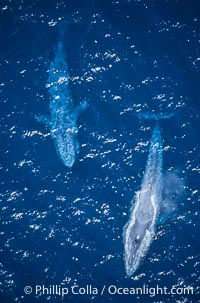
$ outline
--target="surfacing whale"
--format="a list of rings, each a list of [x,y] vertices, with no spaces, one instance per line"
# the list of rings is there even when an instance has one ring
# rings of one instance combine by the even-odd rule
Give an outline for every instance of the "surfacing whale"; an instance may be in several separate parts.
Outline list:
[[[50,112],[50,116],[40,116],[36,118],[39,122],[47,124],[50,128],[51,136],[55,143],[56,150],[58,155],[61,159],[64,165],[70,168],[72,167],[74,163],[79,152],[78,130],[77,121],[80,114],[85,110],[87,106],[87,102],[83,101],[78,107],[74,107],[70,89],[69,88],[69,75],[65,52],[63,43],[59,42],[56,47],[54,60],[52,61],[48,70],[49,74],[46,87],[47,86],[50,97],[50,103],[49,108]]]
[[[162,178],[163,178],[162,168],[163,158],[162,154],[163,150],[162,139],[159,127],[157,123],[154,129],[153,134],[151,139],[146,169],[141,186],[141,189],[136,193],[135,202],[131,210],[130,218],[124,228],[123,236],[124,242],[124,250],[125,268],[127,276],[131,277],[138,268],[148,251],[154,236],[156,223],[160,210],[160,205],[162,197],[163,182]]]

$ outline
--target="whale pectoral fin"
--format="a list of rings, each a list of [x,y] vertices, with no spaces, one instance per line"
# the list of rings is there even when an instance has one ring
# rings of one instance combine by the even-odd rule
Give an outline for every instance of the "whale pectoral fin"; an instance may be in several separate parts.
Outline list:
[[[165,214],[161,214],[158,219],[157,221],[157,225],[162,225],[167,223],[171,218],[171,216],[168,216],[170,215],[163,213]]]
[[[48,126],[50,125],[50,117],[46,115],[39,115],[41,116],[37,116],[35,117],[37,121],[44,124]]]
[[[160,218],[158,222],[161,224],[166,222],[167,220],[172,219],[174,218],[177,213],[178,207],[178,203],[182,197],[182,196],[184,192],[184,181],[180,178],[176,172],[171,172],[167,171],[164,176],[163,181],[163,186],[162,201],[160,207]]]
[[[84,111],[88,106],[88,102],[86,100],[82,100],[80,105]]]
[[[160,209],[160,215],[157,222],[158,225],[161,225],[166,223],[176,215],[177,206],[174,202],[169,199],[165,198],[162,202]]]
[[[76,120],[82,113],[83,113],[88,106],[88,104],[86,100],[83,100],[79,106],[75,107],[72,114]]]

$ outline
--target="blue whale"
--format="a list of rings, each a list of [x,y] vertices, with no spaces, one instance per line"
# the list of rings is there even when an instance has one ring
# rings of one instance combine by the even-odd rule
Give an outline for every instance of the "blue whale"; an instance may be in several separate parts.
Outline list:
[[[158,216],[160,212],[160,206],[162,198],[163,182],[162,164],[163,162],[163,150],[162,139],[159,127],[157,123],[154,129],[153,134],[151,139],[146,169],[143,178],[140,190],[136,192],[134,204],[133,203],[129,220],[124,228],[123,234],[124,244],[124,252],[125,268],[127,276],[131,277],[137,269],[146,255],[151,244],[155,233],[155,228]]]
[[[50,98],[50,104],[49,108],[50,112],[50,116],[40,116],[35,119],[40,122],[45,123],[50,129],[51,136],[55,143],[56,150],[58,155],[62,161],[64,165],[70,168],[72,167],[74,163],[79,152],[78,130],[77,121],[80,114],[85,110],[87,106],[87,102],[83,101],[78,107],[74,107],[70,89],[69,88],[69,75],[67,62],[63,44],[62,42],[59,42],[56,47],[54,60],[52,61],[48,70],[49,74],[46,87],[47,86]]]

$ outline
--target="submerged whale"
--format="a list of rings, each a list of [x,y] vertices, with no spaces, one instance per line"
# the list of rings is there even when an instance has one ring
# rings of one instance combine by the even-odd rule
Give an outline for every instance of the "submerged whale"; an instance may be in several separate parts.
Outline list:
[[[124,250],[125,268],[127,276],[132,276],[137,269],[147,253],[154,236],[156,223],[160,210],[160,206],[162,198],[163,182],[163,175],[162,171],[163,155],[162,157],[163,150],[162,139],[158,123],[158,121],[153,132],[152,138],[151,138],[147,164],[140,190],[136,193],[135,202],[131,210],[130,218],[124,228],[123,236],[124,240]]]
[[[37,121],[41,122],[47,125],[50,129],[52,139],[54,140],[57,153],[64,165],[70,168],[72,167],[79,152],[78,130],[77,121],[80,114],[85,110],[87,106],[87,102],[83,101],[78,107],[74,107],[72,96],[69,87],[69,77],[68,66],[64,49],[64,46],[62,42],[59,42],[56,47],[54,60],[51,63],[49,69],[49,74],[47,82],[47,86],[50,97],[50,104],[49,108],[50,112],[50,116],[42,116],[36,117]]]

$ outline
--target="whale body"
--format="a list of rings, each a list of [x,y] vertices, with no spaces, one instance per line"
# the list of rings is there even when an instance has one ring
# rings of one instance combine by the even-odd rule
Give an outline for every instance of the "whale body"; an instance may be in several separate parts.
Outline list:
[[[84,111],[87,106],[87,102],[83,101],[78,107],[74,107],[71,92],[69,88],[69,78],[68,67],[63,43],[59,42],[56,47],[54,60],[51,63],[48,72],[49,74],[46,87],[47,86],[50,98],[50,103],[49,108],[50,112],[50,116],[40,116],[35,118],[39,121],[46,124],[49,126],[52,139],[54,140],[57,153],[64,165],[71,168],[73,165],[79,152],[78,130],[77,121],[80,114]]]
[[[129,220],[125,226],[123,234],[124,242],[124,250],[125,268],[127,276],[132,276],[138,268],[147,253],[152,242],[155,231],[156,222],[160,211],[160,205],[162,197],[163,182],[162,179],[163,175],[162,170],[162,152],[163,150],[161,133],[158,124],[156,124],[151,138],[147,164],[140,190],[136,194],[135,199],[131,212]]]

